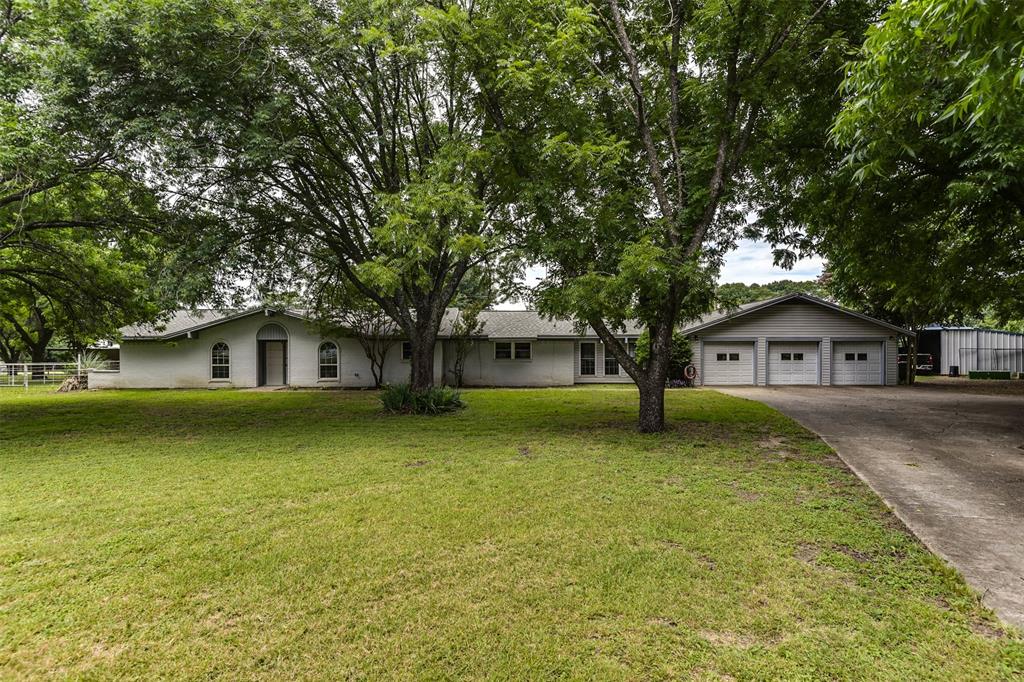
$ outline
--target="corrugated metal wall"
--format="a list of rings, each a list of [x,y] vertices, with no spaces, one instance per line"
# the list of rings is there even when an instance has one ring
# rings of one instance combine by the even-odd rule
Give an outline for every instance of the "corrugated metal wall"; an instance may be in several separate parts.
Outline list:
[[[962,328],[940,330],[940,374],[948,374],[950,365],[958,365],[961,375],[973,370],[986,371],[1001,370],[1015,372],[1024,372],[1024,335],[1010,332],[977,329]]]

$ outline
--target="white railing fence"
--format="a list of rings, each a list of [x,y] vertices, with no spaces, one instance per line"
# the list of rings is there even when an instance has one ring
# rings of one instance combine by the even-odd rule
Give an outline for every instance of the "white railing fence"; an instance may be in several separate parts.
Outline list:
[[[34,385],[62,384],[68,377],[82,375],[92,371],[119,371],[119,361],[107,361],[98,366],[94,365],[84,367],[78,362],[65,363],[59,362],[25,363],[10,363],[0,362],[0,388],[9,387],[22,387],[27,388]]]

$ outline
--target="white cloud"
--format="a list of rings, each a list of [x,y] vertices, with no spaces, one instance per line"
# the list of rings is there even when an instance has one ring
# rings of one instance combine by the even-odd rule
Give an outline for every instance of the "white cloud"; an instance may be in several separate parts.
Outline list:
[[[727,255],[718,280],[722,283],[730,283],[741,282],[747,284],[763,284],[783,279],[798,280],[813,280],[820,276],[823,270],[824,263],[820,256],[799,260],[791,271],[774,265],[771,246],[767,243],[753,240],[743,239],[738,242],[737,249]]]

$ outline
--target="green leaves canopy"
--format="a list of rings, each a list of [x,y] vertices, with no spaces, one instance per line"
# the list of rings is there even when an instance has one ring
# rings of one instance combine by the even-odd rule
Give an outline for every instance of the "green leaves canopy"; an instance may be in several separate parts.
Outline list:
[[[846,155],[844,161],[858,184],[856,189],[837,189],[831,198],[837,214],[849,216],[844,221],[823,221],[818,236],[839,285],[845,277],[849,289],[875,288],[875,297],[887,298],[889,311],[902,311],[919,323],[960,318],[992,306],[999,318],[1020,317],[1024,307],[1024,75],[1024,15],[1015,1],[957,2],[950,0],[916,0],[891,4],[878,24],[869,29],[862,52],[848,67],[843,90],[847,100],[835,123],[834,135]],[[930,320],[909,312],[924,309]]]
[[[468,12],[456,4],[434,7],[404,0],[346,0],[337,4],[287,0],[270,3],[240,1],[142,2],[126,0],[113,16],[93,16],[94,63],[123,86],[113,109],[117,117],[151,122],[145,133],[157,154],[160,169],[184,204],[205,207],[230,222],[221,235],[223,260],[252,268],[253,277],[269,285],[285,280],[312,283],[344,278],[396,320],[414,346],[414,385],[431,379],[425,347],[431,348],[444,310],[470,267],[495,260],[502,247],[500,225],[508,219],[501,192],[493,180],[492,155],[484,135],[473,75],[462,47],[463,27],[472,23]]]
[[[62,14],[46,3],[0,1],[0,315],[17,353],[29,351],[36,360],[55,332],[72,344],[82,344],[104,336],[113,336],[123,324],[151,320],[161,311],[156,300],[161,289],[149,285],[164,261],[154,233],[173,225],[143,178],[143,168],[135,159],[131,136],[108,118],[97,93],[110,92],[113,84],[94,78],[88,57],[68,37],[78,8],[61,5],[71,14]],[[6,354],[15,355],[8,343]]]
[[[765,170],[789,163],[778,138],[792,140],[806,133],[824,135],[840,102],[835,95],[845,51],[836,47],[847,33],[860,34],[873,14],[870,2],[727,1],[709,0],[699,2],[535,0],[498,14],[496,29],[478,38],[487,53],[499,55],[499,70],[483,80],[490,122],[506,146],[509,168],[523,179],[518,196],[524,206],[524,249],[549,269],[537,300],[541,310],[591,325],[623,368],[641,387],[641,422],[648,403],[658,413],[674,326],[680,319],[698,316],[710,306],[718,267],[746,225],[745,215]],[[651,362],[640,368],[612,332],[628,319],[641,320],[651,330]],[[661,420],[654,416],[641,428],[660,429]],[[808,122],[799,115],[815,106],[817,115]]]

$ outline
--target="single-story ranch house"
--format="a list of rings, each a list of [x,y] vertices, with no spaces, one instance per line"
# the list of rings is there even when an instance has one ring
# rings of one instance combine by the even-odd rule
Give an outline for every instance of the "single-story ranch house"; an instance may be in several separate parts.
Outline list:
[[[261,308],[251,310],[180,312],[158,327],[130,327],[123,330],[119,371],[93,371],[89,381],[91,388],[166,388],[282,386],[303,387],[368,387],[373,385],[369,362],[355,338],[320,336],[299,311]],[[693,342],[696,383],[706,385],[742,384],[893,385],[897,383],[897,339],[912,332],[807,295],[791,294],[711,314],[683,328]],[[465,363],[463,383],[468,386],[560,386],[573,384],[632,381],[589,328],[579,335],[570,321],[546,319],[534,311],[484,311],[482,332],[474,338]],[[439,384],[450,378],[455,356],[451,313],[444,321],[434,355],[434,379]],[[393,383],[408,381],[410,348],[407,343],[396,343],[384,364],[384,380]],[[621,334],[632,350],[641,330],[633,326]]]

